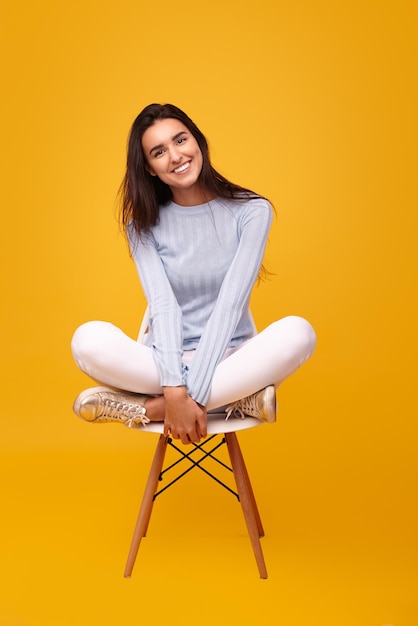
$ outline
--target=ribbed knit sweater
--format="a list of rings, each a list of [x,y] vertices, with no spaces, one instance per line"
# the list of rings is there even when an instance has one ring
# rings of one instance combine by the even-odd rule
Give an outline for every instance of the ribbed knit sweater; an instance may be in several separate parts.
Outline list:
[[[201,405],[206,405],[215,368],[222,358],[227,348],[237,346],[255,333],[249,307],[249,299],[261,265],[272,217],[272,208],[266,200],[259,198],[242,201],[217,198],[205,204],[185,207],[172,202],[160,208],[159,223],[140,238],[131,233],[129,238],[133,256],[150,311],[149,331],[145,343],[152,348],[162,386],[178,386],[185,385],[190,396]],[[196,350],[192,363],[188,368],[182,364],[182,352],[186,350]]]

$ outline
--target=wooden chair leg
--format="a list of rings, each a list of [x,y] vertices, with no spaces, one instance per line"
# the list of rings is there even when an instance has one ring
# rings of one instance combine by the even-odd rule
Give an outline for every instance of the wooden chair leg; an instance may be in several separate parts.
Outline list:
[[[265,535],[261,519],[257,505],[252,487],[246,466],[244,458],[242,454],[241,449],[239,445],[238,438],[236,438],[236,442],[237,452],[239,455],[243,472],[246,482],[248,490],[249,495],[252,503],[252,506],[257,525],[259,538]]]
[[[266,579],[268,575],[261,546],[259,532],[259,527],[257,523],[257,517],[254,510],[254,506],[255,502],[252,490],[249,486],[249,481],[248,476],[238,442],[236,434],[233,432],[225,434],[228,449],[232,467],[243,512],[251,542],[261,578]]]
[[[125,569],[124,576],[128,579],[131,575],[142,538],[145,536],[152,512],[154,498],[165,457],[167,446],[167,439],[164,435],[160,435],[144,493],[131,544]]]

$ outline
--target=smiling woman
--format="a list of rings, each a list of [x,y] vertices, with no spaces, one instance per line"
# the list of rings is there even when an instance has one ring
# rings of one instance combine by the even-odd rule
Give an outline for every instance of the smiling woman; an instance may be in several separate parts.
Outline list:
[[[315,334],[310,324],[300,317],[290,316],[273,323],[260,333],[256,333],[249,308],[250,295],[260,270],[272,218],[272,208],[268,201],[254,192],[229,181],[211,166],[206,138],[191,119],[174,105],[151,104],[140,113],[133,124],[129,139],[126,173],[121,188],[121,221],[125,229],[150,311],[149,327],[144,345],[130,338],[108,322],[88,322],[76,330],[72,344],[74,358],[81,369],[93,378],[111,387],[94,387],[81,393],[73,404],[75,413],[87,421],[146,425],[151,421],[164,421],[164,432],[186,444],[199,441],[207,435],[207,411],[225,406],[226,418],[251,416],[269,422],[276,421],[276,387],[312,355],[315,345]]]

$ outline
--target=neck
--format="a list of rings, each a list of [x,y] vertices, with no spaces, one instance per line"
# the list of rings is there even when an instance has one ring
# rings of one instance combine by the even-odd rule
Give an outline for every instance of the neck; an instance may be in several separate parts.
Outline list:
[[[200,186],[193,186],[186,189],[171,188],[173,196],[173,201],[177,204],[181,206],[196,206],[208,202],[216,197],[216,195],[210,193],[205,189]]]

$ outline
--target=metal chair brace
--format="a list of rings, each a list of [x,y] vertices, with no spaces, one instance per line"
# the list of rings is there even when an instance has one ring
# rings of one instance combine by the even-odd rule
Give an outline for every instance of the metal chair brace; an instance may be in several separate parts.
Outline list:
[[[238,502],[240,502],[239,494],[227,485],[217,477],[201,465],[202,462],[209,458],[213,460],[233,474],[233,469],[214,455],[214,452],[226,444],[225,436],[216,434],[209,437],[200,444],[193,443],[193,448],[190,452],[186,453],[173,443],[172,437],[167,439],[167,443],[172,448],[177,451],[181,458],[171,464],[161,471],[159,478],[160,483],[163,479],[163,475],[187,459],[192,465],[173,479],[161,489],[154,494],[153,499],[155,502],[156,497],[165,491],[193,469],[198,468],[207,475],[237,498]],[[204,449],[207,444],[218,437],[222,440],[209,450]],[[196,461],[190,457],[191,455],[199,450],[204,454]]]

